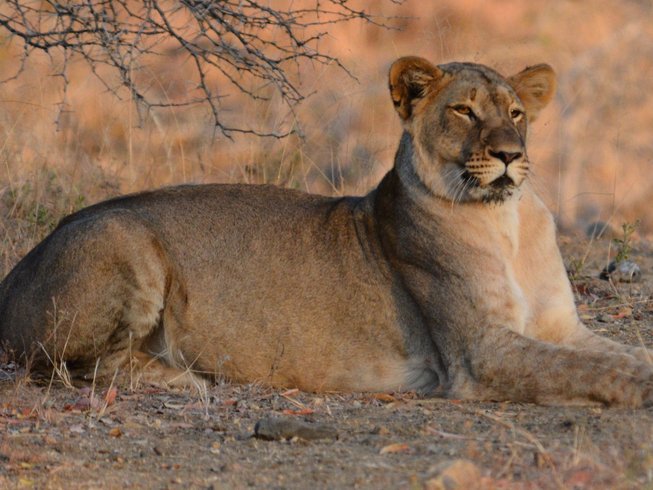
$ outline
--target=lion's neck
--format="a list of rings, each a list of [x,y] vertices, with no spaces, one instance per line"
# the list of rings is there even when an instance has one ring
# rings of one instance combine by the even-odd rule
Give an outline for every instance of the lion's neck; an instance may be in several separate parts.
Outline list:
[[[394,168],[400,180],[405,187],[410,189],[415,198],[422,200],[431,201],[436,197],[445,201],[450,201],[445,197],[441,197],[446,195],[443,183],[426,177],[423,172],[419,172],[423,158],[419,153],[412,140],[412,136],[406,131],[404,131],[401,138],[398,149],[395,156]]]
[[[438,195],[422,181],[414,170],[413,159],[416,157],[410,135],[404,132],[397,152],[394,167],[386,176],[376,191],[377,213],[376,219],[391,227],[413,227],[420,230],[419,234],[425,238],[432,234],[458,235],[457,240],[480,248],[499,247],[502,255],[509,259],[515,257],[519,249],[520,221],[520,196],[514,196],[501,203],[465,202],[454,202]],[[528,187],[522,192],[529,192]]]

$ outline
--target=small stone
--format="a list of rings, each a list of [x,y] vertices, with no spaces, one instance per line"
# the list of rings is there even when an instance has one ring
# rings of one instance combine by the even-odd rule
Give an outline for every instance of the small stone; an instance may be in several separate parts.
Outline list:
[[[217,441],[212,443],[210,448],[209,451],[214,454],[220,454],[221,450],[221,443]]]
[[[112,437],[117,438],[121,437],[123,434],[119,427],[115,427],[111,429],[108,434]]]
[[[78,424],[74,424],[69,427],[69,432],[74,433],[81,434],[86,432],[82,425]]]
[[[325,439],[338,439],[338,433],[336,429],[326,424],[318,423],[309,423],[299,420],[288,418],[269,417],[261,419],[257,422],[254,428],[254,437],[266,440],[288,440],[296,437],[300,439],[308,440]]]
[[[629,260],[623,260],[618,262],[612,261],[602,270],[599,276],[602,279],[606,280],[610,279],[615,282],[635,283],[641,281],[641,270],[638,264]]]

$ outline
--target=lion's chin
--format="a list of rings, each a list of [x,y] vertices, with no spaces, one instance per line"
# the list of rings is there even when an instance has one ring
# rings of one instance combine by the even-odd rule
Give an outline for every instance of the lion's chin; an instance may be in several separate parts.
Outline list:
[[[482,199],[484,203],[503,203],[515,194],[517,186],[512,178],[506,174],[504,174],[490,183],[488,186],[483,187],[483,197]]]
[[[511,186],[506,186],[499,188],[491,187],[485,188],[486,192],[483,193],[482,200],[484,203],[491,204],[499,204],[504,202],[511,198],[514,195],[517,188],[513,185]]]
[[[467,181],[472,186],[467,190],[467,194],[471,201],[487,203],[500,204],[510,199],[517,191],[519,187],[510,176],[505,174],[497,178],[488,184],[482,185],[477,178],[470,175],[463,174],[463,179]]]

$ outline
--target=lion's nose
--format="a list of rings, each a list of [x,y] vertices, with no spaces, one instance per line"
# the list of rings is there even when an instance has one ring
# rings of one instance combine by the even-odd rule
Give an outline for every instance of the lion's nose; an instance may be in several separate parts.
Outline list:
[[[516,152],[496,151],[490,150],[489,155],[500,160],[506,165],[510,164],[513,161],[522,157],[522,152]]]

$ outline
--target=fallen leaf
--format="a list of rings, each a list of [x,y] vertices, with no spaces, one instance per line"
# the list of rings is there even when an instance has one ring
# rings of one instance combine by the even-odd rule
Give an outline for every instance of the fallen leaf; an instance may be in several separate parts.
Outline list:
[[[564,482],[571,488],[585,488],[591,483],[592,479],[592,475],[590,471],[586,470],[579,470],[572,473],[570,477]]]
[[[304,408],[302,409],[297,410],[287,409],[283,410],[282,414],[289,415],[296,415],[294,416],[303,415],[309,415],[314,413],[314,410],[309,408]]]
[[[104,398],[107,405],[111,405],[116,402],[115,401],[117,396],[117,390],[115,387],[111,387],[106,393]]]
[[[147,389],[143,389],[142,393],[147,395],[156,394],[160,394],[165,393],[165,390],[164,390],[160,388],[145,388]]]
[[[450,461],[445,461],[437,465],[436,476],[428,480],[424,485],[425,490],[459,490],[475,488],[481,488],[481,474],[480,470],[475,464],[468,460],[462,459],[457,459]]]
[[[383,447],[378,454],[390,454],[395,453],[406,452],[410,450],[410,447],[405,443],[395,443]]]
[[[388,403],[397,401],[395,397],[387,393],[377,393],[373,395],[373,398],[380,401]]]
[[[287,397],[299,393],[299,389],[295,388],[296,389],[290,389],[282,393],[281,394],[282,397]]]
[[[184,406],[183,404],[167,402],[165,402],[163,403],[164,407],[173,409],[178,410],[180,410],[184,408]]]
[[[117,438],[118,438],[122,436],[123,435],[121,430],[117,427],[113,428],[107,433],[112,437]]]
[[[626,318],[632,316],[633,311],[632,308],[628,307],[622,307],[617,314],[613,315],[612,316],[613,319],[619,319]]]

